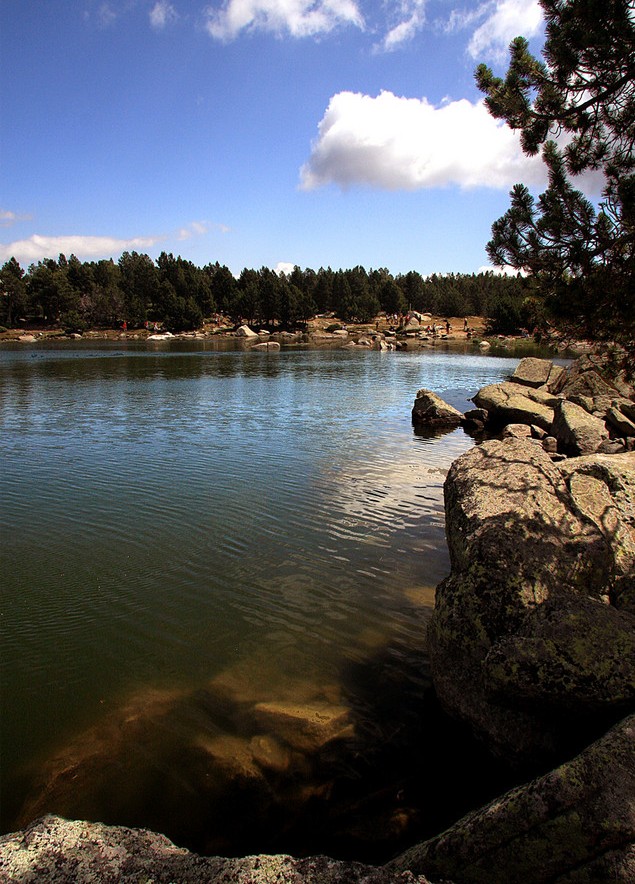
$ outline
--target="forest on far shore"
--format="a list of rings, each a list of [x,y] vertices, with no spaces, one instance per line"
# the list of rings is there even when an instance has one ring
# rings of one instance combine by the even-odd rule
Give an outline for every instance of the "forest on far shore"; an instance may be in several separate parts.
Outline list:
[[[397,314],[410,310],[450,317],[485,316],[490,333],[510,334],[542,325],[541,303],[529,279],[497,275],[492,272],[422,276],[417,270],[394,276],[385,268],[367,270],[360,266],[344,270],[296,268],[288,274],[280,274],[268,268],[244,269],[238,278],[218,262],[200,267],[183,258],[162,252],[156,261],[136,252],[124,252],[119,260],[81,261],[75,256],[44,259],[24,270],[13,257],[0,268],[0,326],[7,328],[30,325],[56,326],[72,333],[92,328],[114,328],[125,322],[128,328],[142,327],[146,323],[159,323],[172,333],[197,329],[217,313],[256,327],[298,328],[315,315],[331,312],[347,322],[370,322],[378,313]]]

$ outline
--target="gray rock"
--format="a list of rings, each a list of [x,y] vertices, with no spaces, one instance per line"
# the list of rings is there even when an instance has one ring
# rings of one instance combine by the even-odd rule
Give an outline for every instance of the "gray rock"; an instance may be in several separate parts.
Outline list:
[[[584,395],[577,393],[573,393],[567,397],[567,400],[575,404],[584,409],[587,413],[592,414],[597,410],[596,407],[594,398],[589,395]],[[608,403],[610,408],[610,399]]]
[[[606,418],[608,423],[623,436],[631,437],[635,437],[635,423],[631,420],[618,408],[613,406],[609,408],[606,414]]]
[[[500,436],[503,438],[531,438],[531,427],[527,424],[508,424],[504,429]]]
[[[142,884],[260,884],[377,884],[427,884],[426,876],[366,866],[359,863],[333,860],[323,856],[300,859],[282,855],[235,858],[203,857],[176,846],[162,835],[145,830],[111,826],[100,823],[67,820],[49,815],[36,820],[24,830],[0,837],[0,880],[9,884]]]
[[[514,372],[512,376],[512,381],[525,386],[538,388],[548,383],[553,367],[552,361],[533,357],[526,357],[521,360]]]
[[[236,332],[237,336],[245,338],[258,338],[258,334],[246,325],[242,325]]]
[[[582,503],[585,481],[572,480],[576,465],[596,479],[595,471],[609,470],[607,464],[591,467],[587,459],[566,462],[564,473],[539,446],[529,440],[488,441],[454,461],[445,483],[447,536],[453,572],[437,589],[435,610],[428,629],[429,652],[436,691],[446,709],[466,722],[497,753],[513,761],[551,757],[571,745],[571,740],[594,729],[598,713],[617,716],[635,700],[635,620],[624,600],[617,606],[618,597],[628,600],[632,533],[632,486],[635,481],[635,457],[618,464],[627,479],[605,472],[602,491],[607,530],[600,523],[598,502]]]
[[[566,378],[566,369],[561,365],[552,365],[546,384],[546,385],[550,393],[558,393],[561,384],[563,384]]]
[[[592,522],[604,537],[612,553],[606,576],[612,602],[617,609],[635,614],[635,454],[631,452],[620,454],[598,455],[571,460],[561,465],[560,470],[566,482],[576,514],[585,521]]]
[[[560,447],[567,453],[574,456],[590,454],[596,452],[602,441],[608,438],[609,434],[603,421],[591,415],[581,407],[571,402],[562,399],[554,410],[552,433],[558,439]]]
[[[418,425],[423,425],[433,427],[448,427],[459,426],[464,418],[463,414],[431,391],[425,389],[421,389],[417,392],[412,411],[412,421]]]
[[[484,429],[488,419],[488,413],[486,409],[477,408],[469,410],[464,413],[464,417],[463,424],[466,429],[479,431]]]
[[[549,432],[554,416],[553,408],[535,400],[537,391],[515,384],[505,382],[486,386],[480,389],[473,399],[478,408],[487,409],[490,420],[503,424],[514,423],[534,424]]]
[[[548,774],[509,792],[486,807],[468,815],[440,835],[405,852],[389,865],[396,871],[408,870],[436,878],[453,879],[464,884],[508,884],[513,881],[534,884],[565,884],[599,882],[631,884],[635,879],[635,716],[630,716],[576,757]]]
[[[542,441],[542,445],[546,453],[553,454],[557,453],[557,438],[550,436],[546,436]]]
[[[602,396],[615,396],[617,392],[616,388],[608,383],[593,368],[585,371],[574,372],[566,382],[560,391],[567,399],[574,394],[579,394],[593,397]]]
[[[254,351],[279,351],[281,347],[279,342],[275,341],[268,341],[256,344],[250,348]]]
[[[632,421],[635,422],[635,402],[630,401],[628,400],[622,399],[619,406],[622,413]]]
[[[605,439],[599,446],[596,453],[613,455],[626,452],[629,449],[621,441],[609,439]]]

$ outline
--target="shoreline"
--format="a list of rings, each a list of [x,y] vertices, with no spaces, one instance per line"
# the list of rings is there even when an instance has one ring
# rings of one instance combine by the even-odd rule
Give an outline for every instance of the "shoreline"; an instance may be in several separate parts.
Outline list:
[[[418,350],[460,347],[462,352],[471,349],[484,355],[508,355],[512,357],[540,352],[549,353],[566,358],[589,352],[592,347],[588,342],[565,343],[556,340],[536,341],[529,335],[486,335],[486,318],[475,316],[466,317],[469,331],[464,331],[464,317],[444,318],[430,315],[429,324],[445,327],[446,321],[450,323],[450,333],[430,335],[422,329],[397,328],[382,315],[369,323],[344,323],[330,315],[315,317],[306,324],[306,328],[293,331],[260,330],[251,338],[242,337],[237,327],[226,322],[206,324],[198,330],[175,333],[143,328],[127,330],[116,328],[93,328],[81,333],[69,333],[58,327],[29,327],[0,330],[0,348],[4,345],[31,345],[103,342],[141,344],[212,342],[235,343],[247,350],[266,341],[276,342],[282,347],[310,346],[317,348],[328,347],[365,349]],[[338,331],[328,331],[334,324],[340,327]],[[426,325],[429,315],[425,314]]]

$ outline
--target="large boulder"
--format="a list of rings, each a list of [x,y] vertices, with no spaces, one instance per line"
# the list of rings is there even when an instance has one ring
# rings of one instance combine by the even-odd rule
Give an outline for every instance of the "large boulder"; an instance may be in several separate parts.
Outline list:
[[[624,715],[635,702],[635,618],[627,602],[632,592],[633,489],[635,485],[635,454],[620,455],[621,480],[608,473],[605,462],[617,459],[597,454],[597,466],[582,458],[580,475],[570,461],[563,472],[535,442],[518,439],[485,442],[453,463],[445,483],[447,535],[453,571],[437,589],[436,608],[427,633],[433,678],[441,702],[453,714],[467,721],[495,752],[515,763],[548,761],[597,732],[598,722]],[[597,480],[596,499],[584,501],[584,483]],[[604,520],[597,501],[604,499]]]
[[[0,879],[7,884],[137,884],[143,882],[158,884],[274,884],[338,884],[345,881],[356,884],[427,884],[427,879],[422,875],[370,867],[354,862],[339,861],[322,856],[297,859],[287,855],[266,855],[232,858],[201,856],[176,846],[164,836],[147,830],[112,826],[94,822],[72,821],[49,815],[36,820],[24,830],[0,837]]]
[[[463,420],[463,414],[434,393],[426,389],[421,389],[417,392],[412,411],[412,419],[413,423],[434,428],[443,427],[455,427],[460,425]]]
[[[550,430],[554,415],[553,405],[557,401],[545,393],[510,382],[503,382],[482,387],[472,399],[477,407],[487,410],[490,421],[500,424],[516,423],[521,424],[536,425],[546,431]]]
[[[537,388],[547,384],[553,369],[553,364],[551,360],[543,359],[531,357],[521,359],[512,376],[512,381],[519,384]]]
[[[582,407],[566,400],[560,400],[554,411],[554,417],[552,427],[552,433],[558,440],[560,448],[567,454],[574,456],[585,455],[595,453],[603,441],[610,437],[604,421],[589,413]]]
[[[476,405],[488,412],[487,430],[498,431],[504,426],[515,423],[530,424],[546,432],[558,439],[558,455],[578,456],[596,452],[620,452],[635,445],[635,417],[635,391],[623,378],[611,376],[610,363],[603,356],[591,357],[584,356],[565,368],[548,360],[528,357],[520,361],[509,381],[484,387],[472,398]]]
[[[607,882],[631,884],[635,879],[635,718],[630,716],[573,759],[547,774],[500,797],[486,807],[468,815],[440,835],[405,852],[390,865],[397,872],[406,870],[444,880],[451,879],[464,884],[508,884],[513,881],[540,884]]]
[[[250,339],[255,339],[259,337],[257,333],[252,330],[248,325],[243,325],[238,328],[236,333],[238,337]]]

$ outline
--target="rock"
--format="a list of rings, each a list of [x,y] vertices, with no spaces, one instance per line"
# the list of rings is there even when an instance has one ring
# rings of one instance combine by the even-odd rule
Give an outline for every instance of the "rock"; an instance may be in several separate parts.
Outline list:
[[[218,765],[233,781],[246,781],[252,783],[264,783],[263,773],[254,756],[249,740],[229,734],[220,734],[212,738],[205,736],[200,736],[195,744],[199,748],[208,756],[214,765]]]
[[[552,454],[557,453],[557,438],[550,436],[546,436],[542,441],[542,446],[545,452]]]
[[[258,343],[251,347],[251,351],[263,351],[267,352],[272,351],[280,351],[281,347],[280,343],[276,341],[268,341],[266,342]]]
[[[611,599],[616,608],[635,614],[635,454],[631,452],[622,454],[597,455],[568,461],[560,465],[560,471],[567,483],[575,511],[582,519],[593,523],[609,545],[612,553],[607,572]]]
[[[559,445],[567,453],[573,456],[590,454],[596,452],[602,441],[608,438],[609,434],[603,421],[591,415],[582,408],[574,403],[562,400],[555,409],[552,430],[552,434],[558,439]]]
[[[623,399],[620,403],[620,409],[623,414],[635,423],[635,402]]]
[[[553,409],[529,397],[529,389],[507,382],[485,386],[472,399],[478,407],[488,410],[489,417],[493,422],[501,424],[513,423],[534,424],[547,431],[551,428],[554,415]],[[535,395],[537,391],[530,391]]]
[[[429,884],[424,876],[372,867],[353,862],[340,861],[321,856],[298,859],[284,855],[225,858],[197,855],[175,845],[164,836],[143,829],[109,826],[100,823],[66,820],[50,815],[36,820],[23,831],[3,836],[0,840],[0,876],[6,884],[143,884],[204,884],[342,884]]]
[[[412,412],[412,423],[434,427],[448,427],[459,426],[463,419],[463,414],[432,392],[426,389],[420,389],[417,393]]]
[[[258,334],[252,330],[249,326],[245,325],[241,325],[238,329],[236,333],[238,337],[249,338],[257,338]]]
[[[348,707],[322,703],[300,704],[301,703],[274,702],[256,703],[253,711],[255,721],[262,730],[274,734],[285,741],[290,746],[301,751],[315,752],[334,740],[353,737],[354,732]]]
[[[438,879],[485,884],[576,882],[611,882],[630,884],[635,877],[635,715],[622,722],[572,760],[565,763],[552,772],[505,794],[486,807],[469,814],[440,835],[410,849],[389,864],[387,869],[424,874]]]
[[[484,340],[479,343],[479,349],[484,350],[490,349],[491,345],[488,341]]]
[[[560,385],[564,383],[566,376],[566,369],[562,366],[552,364],[550,372],[546,382],[546,386],[549,392],[554,393],[558,393],[559,391]]]
[[[619,433],[624,436],[631,437],[635,437],[635,423],[631,420],[617,407],[610,407],[607,412],[606,415],[607,422]]]
[[[283,745],[272,735],[265,734],[254,736],[250,742],[250,750],[253,758],[261,768],[279,773],[287,772],[291,764],[291,753],[287,747]]]
[[[531,427],[527,424],[508,424],[504,429],[501,435],[502,438],[531,438]]]
[[[606,439],[599,446],[596,453],[613,455],[623,453],[630,449],[618,440]]]
[[[23,334],[18,337],[18,341],[25,343],[33,343],[37,341],[36,336],[31,334]]]
[[[432,673],[437,694],[448,712],[468,722],[494,752],[514,762],[553,758],[596,729],[599,716],[617,717],[635,701],[635,619],[629,607],[632,592],[633,488],[635,481],[635,457],[626,454],[610,474],[606,456],[554,464],[541,447],[527,439],[485,442],[454,461],[446,481],[446,525],[452,572],[437,588],[435,610],[428,628],[428,641]],[[595,502],[583,502],[582,483],[572,478],[576,468],[604,483],[602,506],[607,519],[605,531]]]
[[[552,361],[533,357],[522,358],[511,377],[511,381],[525,386],[538,388],[548,383],[553,366]]]
[[[569,398],[572,394],[579,394],[593,397],[602,396],[615,396],[617,392],[616,388],[604,381],[597,371],[590,369],[573,375],[564,385],[560,391],[565,398]]]
[[[463,426],[469,431],[480,431],[484,429],[488,419],[488,413],[486,409],[476,408],[465,412],[463,422]]]

